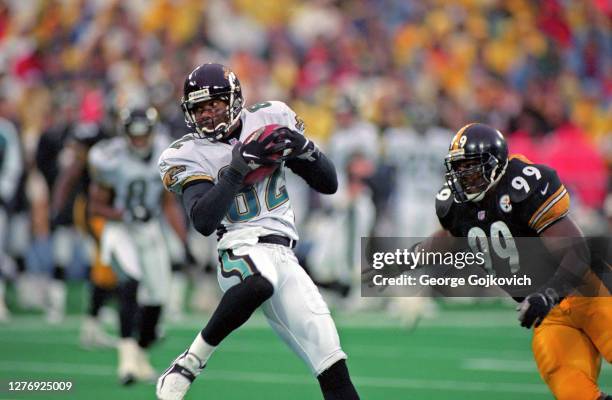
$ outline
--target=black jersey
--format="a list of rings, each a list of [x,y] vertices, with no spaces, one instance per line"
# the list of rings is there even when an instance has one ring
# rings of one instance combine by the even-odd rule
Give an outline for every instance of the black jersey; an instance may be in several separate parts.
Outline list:
[[[488,193],[481,202],[456,203],[449,188],[446,184],[436,195],[436,212],[440,222],[443,227],[457,237],[467,237],[470,231],[475,227],[482,229],[486,232],[490,232],[491,225],[498,221],[504,222],[514,237],[534,237],[539,235],[544,229],[562,218],[568,213],[570,200],[568,192],[560,181],[556,171],[544,165],[532,164],[525,158],[521,156],[511,156],[505,173],[495,187],[491,189],[492,193]]]
[[[450,189],[446,184],[436,195],[436,212],[442,226],[454,236],[465,238],[472,251],[482,251],[486,256],[485,268],[497,276],[510,276],[514,274],[526,274],[535,279],[534,284],[526,292],[532,291],[534,285],[543,284],[556,270],[559,260],[549,253],[538,237],[543,230],[563,218],[569,211],[570,197],[554,170],[544,165],[534,164],[522,156],[512,156],[501,179],[480,202],[459,203],[455,201]],[[514,296],[519,296],[520,288],[504,288]]]
[[[97,143],[103,140],[110,138],[111,136],[101,124],[93,123],[83,123],[76,126],[72,133],[70,140],[74,141],[84,148],[87,152]],[[89,185],[90,181],[89,171],[85,168],[77,187],[77,192],[82,193],[87,193],[87,189]]]

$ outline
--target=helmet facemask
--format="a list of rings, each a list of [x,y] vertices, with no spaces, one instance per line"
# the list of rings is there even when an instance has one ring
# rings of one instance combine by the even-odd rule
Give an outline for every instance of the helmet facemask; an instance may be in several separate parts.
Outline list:
[[[183,109],[188,126],[193,127],[200,138],[204,138],[215,141],[220,140],[226,136],[237,126],[243,106],[244,100],[242,96],[237,96],[232,90],[211,96],[207,94],[208,90],[204,89],[190,93],[187,99],[183,98],[181,105]],[[214,99],[222,100],[226,105],[224,112],[220,115],[212,117],[199,121],[195,112],[198,105]]]
[[[485,153],[473,155],[465,155],[464,150],[454,150],[445,158],[445,164],[447,171],[445,175],[447,183],[457,201],[461,203],[472,201],[477,202],[482,200],[489,189],[491,189],[499,180],[503,174],[507,165],[507,161],[502,165],[498,159],[489,153]]]

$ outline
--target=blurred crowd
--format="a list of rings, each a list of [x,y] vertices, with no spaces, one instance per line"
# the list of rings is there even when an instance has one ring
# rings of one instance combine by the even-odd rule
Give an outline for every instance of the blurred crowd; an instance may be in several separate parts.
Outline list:
[[[170,136],[179,137],[188,132],[179,105],[184,77],[203,61],[229,64],[241,81],[247,104],[270,99],[286,101],[306,121],[307,133],[327,150],[340,171],[341,193],[328,202],[312,197],[300,184],[292,183],[304,240],[301,252],[310,256],[308,264],[322,280],[341,277],[347,271],[330,274],[325,266],[358,263],[359,238],[370,234],[423,236],[436,228],[433,199],[442,182],[443,158],[453,133],[468,122],[481,121],[500,129],[509,139],[511,150],[556,168],[572,195],[573,207],[588,233],[608,230],[605,216],[612,216],[610,173],[612,165],[612,42],[610,32],[612,7],[607,0],[552,0],[536,2],[525,0],[314,0],[310,1],[244,0],[0,0],[0,117],[14,123],[23,151],[24,178],[12,202],[15,210],[27,211],[47,204],[51,179],[42,179],[35,166],[41,137],[51,133],[61,138],[55,152],[81,123],[93,123],[112,128],[121,107],[151,104],[157,107]],[[39,211],[29,229],[35,235],[48,235],[48,215]],[[308,238],[346,237],[345,246],[331,246],[329,241]]]

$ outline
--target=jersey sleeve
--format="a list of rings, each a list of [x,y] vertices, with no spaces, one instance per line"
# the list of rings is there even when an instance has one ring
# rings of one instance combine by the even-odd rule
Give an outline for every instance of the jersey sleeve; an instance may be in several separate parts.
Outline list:
[[[101,185],[107,187],[112,187],[114,172],[114,159],[111,148],[107,142],[100,142],[91,148],[88,154],[88,169],[92,180]]]
[[[436,195],[435,207],[436,209],[436,214],[441,225],[445,229],[450,231],[452,228],[451,215],[454,198],[450,188],[445,184],[438,192]]]
[[[513,177],[511,182],[512,190],[515,192],[513,197],[522,197],[518,203],[520,208],[519,216],[521,221],[538,234],[568,214],[570,205],[570,196],[567,190],[560,180],[555,170],[543,165],[532,164],[526,165]]]
[[[189,146],[178,146],[176,141],[161,154],[158,164],[160,175],[165,188],[171,192],[182,194],[183,188],[187,183],[198,181],[204,181],[215,182],[211,170],[195,160],[195,154],[190,155],[189,151]]]
[[[277,123],[283,126],[287,126],[289,128],[298,132],[303,135],[305,132],[305,125],[303,121],[286,103],[279,101],[270,101],[271,106],[271,110],[275,115],[275,119],[277,119]]]

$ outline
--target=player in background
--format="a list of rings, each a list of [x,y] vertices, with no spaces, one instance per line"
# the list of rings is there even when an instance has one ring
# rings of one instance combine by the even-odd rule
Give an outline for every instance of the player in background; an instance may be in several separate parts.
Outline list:
[[[440,161],[446,154],[452,132],[438,125],[435,113],[429,108],[414,105],[409,108],[409,124],[396,122],[390,117],[389,127],[383,131],[382,146],[384,150],[384,161],[389,165],[393,166],[396,172],[396,185],[389,200],[391,219],[394,223],[392,235],[397,237],[422,238],[439,227],[434,207],[431,202],[443,181],[441,177],[444,171]],[[421,319],[435,314],[436,304],[432,299],[423,294],[415,297],[396,297],[390,298],[386,308],[391,317],[400,321],[405,328],[413,328]],[[392,108],[386,112],[401,114],[403,110]],[[399,107],[394,104],[390,107]]]
[[[377,128],[361,116],[355,102],[347,95],[343,95],[337,101],[335,107],[336,128],[331,136],[325,152],[337,169],[339,191],[334,196],[320,197],[321,206],[313,212],[306,207],[310,213],[308,223],[309,232],[305,236],[309,238],[308,252],[305,267],[319,288],[337,296],[326,297],[330,301],[337,297],[343,307],[353,309],[360,300],[352,295],[359,291],[358,278],[361,237],[370,237],[375,218],[375,209],[368,180],[374,173],[379,151],[379,144]],[[307,196],[301,196],[295,200],[307,199]]]
[[[376,214],[370,183],[376,167],[364,153],[355,152],[347,158],[343,169],[344,183],[329,203],[334,207],[319,215],[315,214],[316,222],[310,222],[310,236],[314,238],[307,260],[308,272],[324,295],[334,293],[338,295],[325,298],[331,303],[348,311],[353,311],[378,305],[368,299],[362,298],[360,294],[359,277],[362,253],[362,237],[370,237],[373,228]]]
[[[92,216],[102,217],[106,220],[101,236],[101,250],[103,262],[112,266],[118,278],[119,309],[121,338],[118,348],[119,361],[118,374],[121,383],[129,384],[139,380],[151,380],[157,377],[149,361],[146,351],[157,338],[157,328],[163,305],[168,298],[170,287],[171,263],[160,220],[162,210],[169,224],[185,244],[187,239],[185,221],[173,195],[165,191],[157,175],[157,161],[161,153],[169,145],[169,140],[161,134],[155,134],[157,111],[153,107],[142,109],[138,108],[121,110],[120,118],[124,134],[111,139],[102,141],[92,147],[88,159],[92,180],[89,190],[89,211]],[[137,329],[138,339],[134,338]]]
[[[439,227],[434,208],[430,200],[436,193],[443,181],[440,177],[444,171],[439,160],[446,155],[449,141],[452,135],[450,131],[435,124],[435,117],[429,109],[412,107],[410,125],[390,126],[383,132],[382,139],[385,161],[389,164],[395,166],[397,173],[396,185],[391,202],[394,206],[393,219],[396,223],[394,234],[399,237],[424,237]]]
[[[6,252],[6,245],[8,237],[11,233],[9,229],[10,206],[15,196],[18,185],[23,172],[23,162],[21,146],[18,133],[13,123],[0,115],[0,322],[8,321],[10,314],[5,303],[5,278],[14,273],[15,263]]]
[[[336,329],[328,308],[314,284],[299,264],[292,250],[298,238],[292,208],[284,184],[285,166],[303,178],[314,189],[323,194],[332,194],[338,189],[334,166],[303,133],[303,125],[294,112],[282,102],[274,101],[259,103],[245,109],[240,82],[230,69],[219,64],[203,64],[192,71],[185,80],[182,104],[187,122],[194,131],[175,142],[164,152],[159,161],[160,173],[166,188],[182,195],[183,204],[195,228],[207,237],[217,230],[219,255],[218,280],[224,294],[207,324],[184,353],[179,356],[157,381],[157,396],[161,399],[182,399],[195,378],[202,372],[216,348],[230,333],[246,322],[257,308],[261,307],[272,328],[310,368],[318,380],[325,399],[359,399],[358,395],[350,379]],[[274,172],[252,185],[244,185],[245,176],[262,165],[282,162]],[[263,141],[244,142],[250,134],[271,124],[281,125]],[[276,159],[281,151],[284,157]]]
[[[343,167],[348,165],[354,155],[359,154],[370,162],[376,164],[379,154],[379,140],[376,126],[361,117],[355,103],[347,96],[343,96],[338,101],[336,105],[335,112],[337,126],[330,138],[327,148],[327,152],[331,161],[338,167],[338,177],[339,187],[347,186],[348,176]]]
[[[81,344],[87,347],[113,347],[116,341],[104,332],[98,320],[99,312],[103,305],[112,294],[116,284],[116,278],[110,267],[101,263],[99,251],[99,239],[104,223],[103,217],[90,217],[87,212],[88,207],[86,194],[90,179],[87,169],[87,159],[90,148],[97,143],[112,136],[110,131],[103,123],[89,121],[76,124],[59,157],[60,170],[54,184],[51,196],[50,219],[52,228],[60,222],[63,214],[74,196],[74,208],[75,224],[85,232],[89,233],[95,244],[90,275],[91,283],[90,302],[87,314],[82,323],[80,336]],[[65,288],[63,279],[56,279],[52,286],[57,293],[55,297],[58,309],[62,314],[65,307]],[[55,276],[61,278],[63,273],[57,269]]]
[[[575,289],[591,267],[583,262],[586,249],[579,244],[559,249],[559,243],[568,238],[582,238],[582,233],[569,216],[570,196],[554,170],[544,165],[534,164],[520,155],[509,156],[506,141],[500,132],[486,125],[475,123],[461,128],[452,140],[445,162],[447,170],[446,183],[436,196],[436,213],[443,228],[418,245],[415,251],[441,251],[437,238],[460,237],[476,238],[475,243],[491,242],[491,256],[515,268],[522,268],[521,260],[529,260],[540,249],[526,248],[512,238],[530,237],[541,238],[535,242],[550,254],[558,255],[558,260],[552,265],[554,274],[542,288],[522,299],[518,309],[521,326],[534,329],[532,348],[540,374],[558,400],[607,400],[612,398],[600,392],[597,383],[602,355],[608,362],[612,362],[612,338],[609,333],[612,322],[612,300],[606,282],[597,283],[606,294],[602,297],[581,297]],[[537,268],[547,268],[543,261]]]

